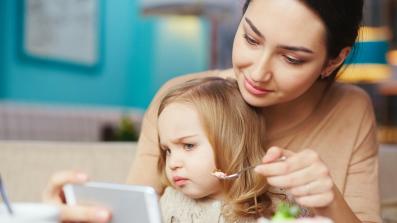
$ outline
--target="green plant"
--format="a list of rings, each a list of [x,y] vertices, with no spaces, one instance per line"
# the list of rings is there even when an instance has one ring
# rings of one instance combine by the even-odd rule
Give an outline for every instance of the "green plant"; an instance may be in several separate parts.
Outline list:
[[[134,127],[134,125],[131,119],[127,116],[122,116],[118,128],[117,126],[116,137],[116,141],[137,141],[138,137],[138,135]]]
[[[298,206],[283,202],[279,203],[281,204],[278,204],[276,212],[271,221],[278,222],[292,221],[295,219],[299,216],[300,210]]]

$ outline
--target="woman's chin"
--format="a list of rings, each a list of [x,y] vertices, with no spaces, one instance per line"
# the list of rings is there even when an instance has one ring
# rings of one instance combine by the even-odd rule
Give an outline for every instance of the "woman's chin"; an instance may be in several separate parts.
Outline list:
[[[256,107],[265,107],[270,105],[268,101],[264,98],[263,98],[256,96],[253,95],[248,92],[243,92],[242,90],[242,96],[245,102],[250,105]]]

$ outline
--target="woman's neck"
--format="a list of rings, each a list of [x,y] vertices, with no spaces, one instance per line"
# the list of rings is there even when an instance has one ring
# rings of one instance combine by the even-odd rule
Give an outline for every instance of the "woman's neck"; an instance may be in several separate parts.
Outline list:
[[[282,134],[287,131],[304,123],[306,119],[310,117],[315,109],[316,109],[323,96],[324,91],[326,88],[327,84],[323,82],[316,82],[308,91],[301,96],[297,98],[292,101],[285,103],[264,108],[264,114],[266,115],[267,131],[269,138],[274,138],[274,137]]]

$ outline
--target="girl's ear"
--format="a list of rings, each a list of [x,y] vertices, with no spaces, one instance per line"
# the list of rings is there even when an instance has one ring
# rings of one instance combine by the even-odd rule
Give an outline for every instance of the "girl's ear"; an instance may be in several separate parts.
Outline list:
[[[351,47],[347,47],[343,48],[337,57],[328,61],[326,65],[323,69],[321,75],[322,78],[325,78],[332,74],[333,71],[343,63],[351,51]]]

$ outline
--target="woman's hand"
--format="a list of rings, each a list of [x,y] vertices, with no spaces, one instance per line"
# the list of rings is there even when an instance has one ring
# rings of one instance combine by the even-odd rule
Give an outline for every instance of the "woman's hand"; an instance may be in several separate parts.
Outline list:
[[[71,183],[76,184],[80,184],[86,182],[89,178],[83,173],[72,171],[65,171],[56,173],[52,176],[43,193],[43,198],[44,202],[55,204],[60,208],[60,215],[61,221],[84,222],[107,222],[110,220],[111,216],[110,212],[106,209],[98,207],[72,206],[65,205],[65,199],[64,194],[62,189],[65,184]]]
[[[334,188],[334,184],[327,167],[316,152],[312,150],[305,150],[298,153],[294,153],[277,147],[271,147],[263,158],[263,164],[255,168],[256,172],[261,174],[267,178],[270,185],[277,188],[284,188],[294,199],[300,205],[313,208],[317,208],[329,206],[334,200],[335,195]],[[276,162],[283,156],[288,158],[284,161]]]

